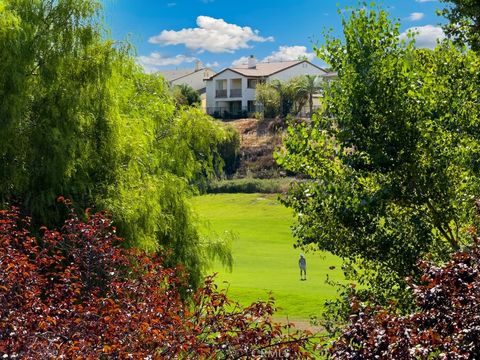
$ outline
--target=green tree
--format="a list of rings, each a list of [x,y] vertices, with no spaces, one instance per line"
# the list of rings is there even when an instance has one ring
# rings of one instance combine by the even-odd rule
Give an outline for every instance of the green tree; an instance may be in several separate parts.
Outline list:
[[[108,86],[110,74],[114,69],[114,63],[125,55],[124,50],[114,51],[111,42],[101,40],[102,29],[90,19],[97,16],[99,8],[98,2],[81,0],[57,1],[35,1],[10,0],[1,2],[0,19],[6,19],[0,30],[1,61],[0,78],[1,117],[0,144],[0,199],[5,201],[13,194],[35,215],[35,221],[47,223],[58,217],[57,210],[52,205],[56,196],[63,194],[82,201],[115,176],[111,166],[114,162],[111,144],[114,140],[109,114],[112,95]]]
[[[179,106],[199,106],[201,103],[201,98],[199,93],[187,84],[181,84],[179,85],[175,85],[172,90],[173,97],[175,102]]]
[[[406,276],[416,277],[419,273],[416,263],[420,259],[445,260],[451,252],[470,242],[465,225],[472,223],[471,203],[480,193],[479,181],[480,141],[478,83],[480,60],[472,51],[461,52],[447,42],[432,51],[415,49],[412,43],[398,43],[399,24],[392,24],[385,12],[366,7],[351,11],[349,18],[343,18],[344,40],[329,37],[326,46],[317,53],[338,72],[340,78],[325,89],[325,109],[308,124],[302,123],[289,128],[284,151],[278,155],[278,160],[286,169],[303,175],[310,180],[294,185],[283,202],[297,212],[298,218],[294,231],[299,246],[313,245],[342,257],[350,264],[348,275],[365,285],[357,291],[374,302],[385,303],[394,297],[405,309],[412,305],[405,281]]]
[[[280,114],[280,95],[270,84],[266,83],[259,83],[256,87],[256,101],[263,105],[264,116],[268,118],[274,118]]]
[[[228,255],[218,243],[201,240],[187,198],[195,191],[191,186],[212,177],[222,161],[216,150],[227,134],[222,125],[194,108],[177,109],[163,79],[158,76],[144,74],[135,63],[127,45],[114,45],[105,35],[100,22],[100,3],[95,0],[3,0],[0,7],[0,202],[14,201],[22,204],[23,211],[31,215],[36,223],[53,227],[62,223],[63,210],[55,205],[55,198],[60,195],[72,199],[79,208],[91,207],[113,211],[119,232],[129,244],[153,251],[163,249],[170,251],[169,264],[183,263],[191,274],[192,284],[197,284],[209,256],[216,252],[228,261]]]
[[[449,20],[449,23],[443,26],[444,32],[458,44],[463,45],[467,44],[475,51],[480,51],[480,4],[475,0],[441,0],[441,2],[446,4],[446,7],[439,11],[439,14],[445,17]]]
[[[217,176],[221,177],[225,175],[230,176],[234,174],[240,165],[240,136],[237,130],[231,125],[227,125],[226,128],[227,133],[224,139],[219,143],[218,150],[219,154],[222,158],[224,162],[224,166],[223,169],[217,169]]]
[[[308,99],[308,89],[301,77],[293,78],[288,81],[282,81],[275,79],[268,83],[257,86],[257,101],[264,105],[265,111],[267,117],[273,117],[278,114],[281,118],[285,118],[289,115],[297,115],[301,110]]]
[[[305,75],[299,78],[299,88],[298,92],[302,94],[306,94],[308,97],[310,118],[313,114],[313,96],[320,93],[322,91],[323,87],[321,79],[315,75]]]
[[[299,91],[298,81],[295,79],[285,82],[275,79],[270,82],[270,86],[279,94],[280,110],[280,117],[285,118],[290,114],[295,113],[294,115],[298,112],[295,105],[297,100],[304,98],[304,94],[300,94]]]

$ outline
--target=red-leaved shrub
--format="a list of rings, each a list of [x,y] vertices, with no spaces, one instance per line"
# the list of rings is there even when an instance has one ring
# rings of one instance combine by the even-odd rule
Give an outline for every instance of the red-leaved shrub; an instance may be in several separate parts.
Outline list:
[[[308,333],[300,333],[274,323],[271,317],[274,311],[273,301],[259,302],[243,308],[229,300],[223,291],[218,291],[212,279],[208,278],[202,288],[185,297],[179,290],[187,288],[186,275],[182,270],[165,268],[160,257],[122,248],[108,217],[100,212],[81,221],[73,210],[61,230],[40,229],[42,236],[34,237],[29,231],[30,223],[28,218],[22,218],[16,208],[0,211],[0,355],[4,357],[33,359],[66,358],[96,359],[100,358],[138,359],[184,359],[263,357],[270,355],[278,357],[310,358],[305,348],[308,343]]]
[[[420,284],[412,285],[419,311],[403,318],[383,309],[364,308],[353,300],[352,308],[356,310],[351,319],[351,323],[329,351],[334,359],[480,359],[480,251],[477,244],[473,248],[455,253],[451,261],[442,267],[438,267],[426,262],[420,264],[423,271]]]

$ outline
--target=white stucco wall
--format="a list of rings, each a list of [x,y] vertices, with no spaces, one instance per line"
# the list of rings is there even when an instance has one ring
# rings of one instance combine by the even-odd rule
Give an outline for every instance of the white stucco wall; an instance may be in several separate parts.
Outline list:
[[[255,100],[256,96],[256,90],[254,89],[250,89],[246,88],[243,93],[244,97],[243,95],[242,107],[247,107],[248,101],[251,100]]]
[[[207,86],[206,92],[205,93],[206,97],[205,102],[205,109],[209,107],[215,106],[215,86],[214,84],[215,80],[207,80],[209,81],[205,81],[205,83]]]
[[[206,81],[207,86],[206,87],[206,100],[207,98],[206,104],[207,108],[216,107],[216,101],[225,101],[227,98],[223,99],[215,99],[215,85],[216,81],[221,80],[227,80],[227,95],[230,96],[231,80],[234,79],[242,79],[242,97],[245,92],[247,84],[247,79],[242,75],[230,70],[227,70],[214,77],[212,80]],[[228,98],[230,100],[235,101],[242,100],[242,107],[243,105],[243,98]]]
[[[215,76],[214,80],[231,79],[243,78],[243,75],[237,73],[228,69],[227,70],[221,73],[220,73],[216,76]]]
[[[212,107],[214,107],[215,101],[215,93],[214,84],[215,80],[207,80],[209,81],[205,81],[206,85],[206,99],[205,108]]]
[[[203,69],[201,70],[183,77],[172,81],[172,85],[175,85],[186,84],[190,86],[195,90],[199,90],[205,87],[205,84],[204,79],[214,75],[216,73],[209,69]]]

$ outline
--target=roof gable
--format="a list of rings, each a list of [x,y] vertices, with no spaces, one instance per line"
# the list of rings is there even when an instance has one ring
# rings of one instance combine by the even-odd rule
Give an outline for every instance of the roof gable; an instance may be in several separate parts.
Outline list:
[[[179,69],[177,70],[172,70],[158,71],[158,73],[162,75],[167,81],[173,81],[180,78],[191,74],[195,72],[195,69]]]
[[[208,79],[206,80],[212,80],[212,79],[228,70],[232,71],[240,75],[247,77],[267,77],[303,63],[307,63],[314,67],[315,67],[324,72],[327,73],[327,71],[317,66],[306,60],[297,60],[293,61],[289,61],[273,63],[257,63],[255,68],[249,68],[245,66],[233,68],[227,68],[216,74]]]
[[[226,68],[224,69],[210,77],[211,78],[206,79],[207,81],[211,80],[216,77],[222,74],[227,71],[231,71],[239,75],[242,75],[243,77],[243,74],[235,70],[238,70],[234,68]]]

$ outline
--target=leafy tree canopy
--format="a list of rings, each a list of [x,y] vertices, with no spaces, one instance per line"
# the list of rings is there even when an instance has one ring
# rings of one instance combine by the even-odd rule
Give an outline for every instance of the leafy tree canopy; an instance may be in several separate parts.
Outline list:
[[[386,309],[364,307],[356,300],[352,298],[352,308],[356,310],[351,318],[352,322],[343,332],[341,336],[333,345],[330,351],[333,359],[372,358],[410,359],[477,359],[480,355],[480,324],[478,315],[479,311],[480,281],[478,269],[480,265],[480,251],[477,244],[471,249],[455,253],[451,260],[442,267],[426,262],[421,263],[422,275],[420,282],[410,284],[413,290],[418,310],[406,316],[400,316]]]
[[[351,265],[348,274],[364,285],[356,290],[372,301],[384,303],[393,298],[407,308],[412,305],[404,277],[419,277],[418,260],[428,258],[434,261],[443,261],[452,252],[469,243],[470,239],[465,230],[472,218],[471,204],[480,193],[478,178],[480,170],[479,96],[478,91],[480,60],[472,51],[461,52],[446,41],[434,50],[415,49],[412,43],[399,43],[399,25],[391,22],[386,12],[363,6],[359,9],[350,11],[343,21],[344,40],[328,37],[327,45],[317,53],[338,72],[339,79],[325,88],[325,109],[310,122],[290,126],[284,150],[278,154],[278,162],[289,170],[302,174],[308,180],[294,185],[283,202],[296,211],[298,218],[294,231],[299,246],[313,245],[342,257]]]
[[[224,127],[196,109],[177,109],[162,78],[145,74],[135,64],[128,45],[113,43],[107,40],[100,22],[100,3],[95,0],[4,0],[0,6],[0,202],[14,201],[33,217],[35,223],[50,226],[61,224],[64,213],[53,201],[59,195],[69,197],[81,208],[108,209],[114,213],[118,228],[129,244],[151,250],[173,248],[172,263],[184,262],[190,272],[193,282],[198,282],[209,244],[201,242],[187,199],[192,192],[191,186],[210,179],[223,164],[216,148],[229,136]]]
[[[180,85],[175,85],[172,90],[173,97],[175,102],[178,106],[199,106],[201,103],[201,98],[199,93],[187,84],[182,84]]]
[[[441,0],[441,2],[446,4],[446,7],[437,13],[445,17],[450,21],[443,28],[447,35],[453,39],[457,44],[464,45],[468,44],[473,51],[480,51],[480,4],[475,0]]]
[[[265,116],[271,118],[277,116],[285,118],[289,115],[296,116],[302,109],[308,101],[311,114],[313,107],[313,95],[321,92],[322,86],[321,81],[317,76],[307,75],[293,78],[287,81],[282,81],[275,79],[268,83],[257,85],[256,94],[257,101],[263,104],[264,108]]]
[[[279,115],[280,111],[280,95],[270,84],[264,83],[260,83],[256,85],[256,101],[263,105],[264,116],[268,118],[273,118]]]

